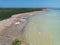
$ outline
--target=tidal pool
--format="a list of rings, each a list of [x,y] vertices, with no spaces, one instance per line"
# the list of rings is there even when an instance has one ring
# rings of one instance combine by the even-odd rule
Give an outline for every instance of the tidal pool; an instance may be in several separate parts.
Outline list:
[[[60,10],[51,10],[48,12],[41,13],[31,17],[30,19],[29,17],[29,22],[26,26],[24,34],[25,37],[24,37],[26,41],[28,44],[29,45],[60,45]]]

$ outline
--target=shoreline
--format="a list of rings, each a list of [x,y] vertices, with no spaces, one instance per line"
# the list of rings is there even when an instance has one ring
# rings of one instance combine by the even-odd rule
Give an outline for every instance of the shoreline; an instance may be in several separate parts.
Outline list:
[[[13,23],[15,23],[17,20],[19,20],[19,18],[21,19],[22,22],[22,19],[25,19],[26,17],[28,17],[28,16],[33,16],[33,15],[36,15],[36,14],[45,12],[45,11],[34,11],[34,12],[29,12],[29,13],[15,14],[9,18],[10,18],[0,21],[0,28],[3,26],[3,27],[10,27]],[[4,25],[4,26],[3,25]],[[0,29],[1,30],[1,29]]]
[[[35,12],[23,13],[23,14],[16,14],[12,16],[10,18],[0,21],[0,35],[1,37],[0,37],[0,44],[2,41],[1,39],[2,37],[6,37],[8,39],[8,41],[6,39],[4,39],[5,40],[5,42],[8,42],[9,41],[9,42],[12,42],[12,40],[14,40],[15,38],[18,38],[18,39],[23,40],[24,38],[23,38],[23,32],[24,32],[24,29],[29,20],[28,19],[30,18],[30,16],[32,16],[38,14],[38,13],[42,13],[47,11],[35,11]],[[19,23],[17,23],[18,21]],[[8,39],[9,36],[9,39]],[[3,35],[3,36],[2,35]],[[21,39],[20,39],[21,38]],[[4,42],[3,43],[4,43]]]

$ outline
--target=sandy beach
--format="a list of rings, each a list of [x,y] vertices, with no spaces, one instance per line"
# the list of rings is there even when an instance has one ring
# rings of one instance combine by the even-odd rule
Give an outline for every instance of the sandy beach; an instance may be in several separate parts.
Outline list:
[[[22,14],[15,14],[9,18],[4,20],[0,21],[0,31],[3,30],[4,28],[12,26],[13,23],[17,22],[19,20],[19,21],[22,21],[25,20],[26,17],[31,16],[38,14],[38,13],[42,13],[43,11],[35,11],[36,12],[22,13]],[[4,26],[3,26],[4,25]],[[3,26],[3,27],[2,26]]]
[[[23,41],[23,30],[28,22],[28,21],[31,15],[32,16],[33,16],[39,13],[42,13],[46,11],[33,11],[35,12],[24,13],[20,14],[16,14],[12,16],[8,19],[7,19],[0,21],[0,43],[1,45],[5,43],[5,42],[7,42],[6,44],[8,44],[9,45],[13,39],[14,40],[16,38],[20,39],[21,40],[22,39]],[[6,37],[4,38],[3,38],[1,37]],[[5,38],[7,38],[7,40],[5,39]],[[5,41],[1,41],[4,40],[5,40]],[[1,42],[2,42],[2,43],[1,44]],[[8,42],[10,42],[10,43],[9,43]]]

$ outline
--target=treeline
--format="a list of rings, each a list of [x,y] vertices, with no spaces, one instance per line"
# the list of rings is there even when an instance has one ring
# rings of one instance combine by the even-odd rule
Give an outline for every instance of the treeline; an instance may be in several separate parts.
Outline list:
[[[42,8],[0,8],[0,20],[2,20],[10,17],[14,14],[23,13],[29,12],[42,10]]]

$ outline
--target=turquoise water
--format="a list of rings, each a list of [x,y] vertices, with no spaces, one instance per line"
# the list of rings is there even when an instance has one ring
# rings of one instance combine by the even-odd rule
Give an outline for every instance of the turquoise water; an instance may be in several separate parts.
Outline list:
[[[30,20],[30,22],[28,24],[25,29],[26,31],[25,30],[25,35],[26,41],[27,41],[29,45],[60,45],[60,10],[50,10],[50,11],[42,13],[36,15],[31,17]]]

